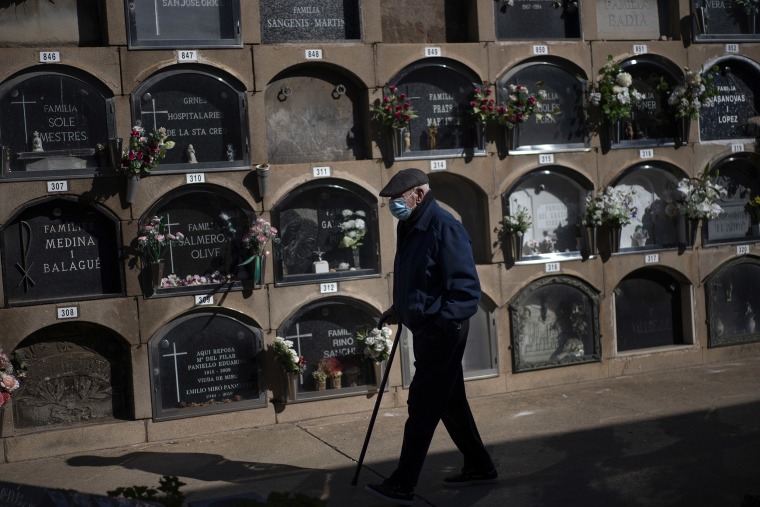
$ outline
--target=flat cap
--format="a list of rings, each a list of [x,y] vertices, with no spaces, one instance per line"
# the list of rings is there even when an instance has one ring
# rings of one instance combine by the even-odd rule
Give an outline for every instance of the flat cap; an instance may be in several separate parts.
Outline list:
[[[385,197],[391,197],[400,195],[409,189],[429,183],[427,175],[419,169],[413,168],[401,170],[393,176],[384,188],[380,191],[379,195]]]

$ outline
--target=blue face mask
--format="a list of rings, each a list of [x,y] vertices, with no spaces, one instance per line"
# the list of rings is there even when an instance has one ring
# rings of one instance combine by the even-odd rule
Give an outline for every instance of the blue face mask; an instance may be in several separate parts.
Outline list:
[[[392,199],[389,203],[389,209],[392,215],[399,220],[403,221],[408,219],[412,212],[414,208],[408,208],[406,204],[406,199],[403,197],[398,197],[400,198]]]

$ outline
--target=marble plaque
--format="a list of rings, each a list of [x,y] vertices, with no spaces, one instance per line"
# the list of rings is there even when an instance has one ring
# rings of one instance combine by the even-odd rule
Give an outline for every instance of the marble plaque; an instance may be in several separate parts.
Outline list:
[[[617,346],[618,351],[624,351],[679,344],[683,343],[683,334],[680,311],[680,287],[676,281],[662,272],[648,271],[644,276],[633,276],[622,281],[615,290],[615,307]]]
[[[274,43],[304,41],[341,41],[361,39],[361,21],[359,0],[318,0],[305,3],[297,0],[263,0],[259,2],[262,40],[263,43]]]
[[[737,60],[724,60],[718,64],[720,71],[714,73],[714,82],[718,90],[718,96],[713,99],[713,106],[701,109],[699,125],[701,140],[713,140],[747,138],[753,137],[760,132],[757,126],[760,116],[757,112],[757,100],[755,91],[755,85],[760,74],[757,69]]]
[[[500,1],[494,2],[497,40],[522,39],[527,40],[534,39],[544,40],[551,39],[577,39],[581,37],[580,14],[580,1],[574,0],[516,0],[511,3]]]
[[[661,35],[662,11],[660,3],[664,4],[666,0],[596,0],[597,28],[599,38],[615,40],[648,40],[659,39]]]

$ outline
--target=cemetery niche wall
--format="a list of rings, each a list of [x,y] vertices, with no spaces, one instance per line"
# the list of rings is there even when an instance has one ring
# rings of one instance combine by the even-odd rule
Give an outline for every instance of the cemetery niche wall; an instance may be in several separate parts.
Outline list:
[[[757,327],[757,311],[760,298],[760,261],[755,257],[743,256],[729,261],[709,275],[705,285],[706,295],[708,327],[708,347],[727,346],[760,341],[760,331]]]
[[[13,397],[13,417],[15,430],[45,430],[58,426],[62,427],[109,422],[115,419],[128,419],[132,417],[130,405],[132,397],[131,374],[131,356],[128,344],[114,332],[98,325],[81,321],[57,324],[42,329],[25,338],[15,350],[27,359],[27,377]]]
[[[240,0],[200,0],[196,1],[182,0],[166,0],[150,2],[135,0],[124,0],[128,41],[128,49],[201,48],[242,47],[241,32]]]
[[[690,323],[692,311],[691,292],[687,284],[679,282],[668,271],[657,269],[643,268],[628,274],[614,289],[616,339],[618,352],[686,344],[690,341],[685,338],[692,335]]]
[[[263,287],[268,255],[260,260],[260,270],[257,277],[255,262],[244,264],[254,252],[246,248],[244,238],[256,221],[256,214],[242,197],[227,189],[207,184],[195,184],[172,191],[150,208],[140,220],[140,230],[149,225],[153,217],[161,217],[167,234],[183,233],[184,238],[166,246],[160,267],[160,277],[152,271],[158,267],[149,264],[148,259],[142,257],[142,278],[145,294],[156,296],[215,292],[221,290],[259,288]]]
[[[0,162],[3,178],[24,179],[48,179],[56,177],[87,177],[97,174],[113,174],[107,150],[109,138],[114,137],[114,101],[112,92],[101,83],[79,70],[58,64],[53,71],[48,65],[45,71],[28,71],[15,76],[0,85]]]
[[[360,86],[356,78],[321,66],[311,65],[302,65],[279,74],[267,85],[265,93],[267,149],[269,163],[285,164],[320,161],[325,162],[365,159],[367,149],[363,126],[366,122],[369,108],[366,96],[366,87]]]
[[[36,201],[24,208],[8,221],[2,231],[2,256],[5,302],[6,306],[16,306],[47,303],[57,301],[71,301],[120,296],[124,294],[119,222],[115,218],[96,205],[81,199],[53,197]]]
[[[580,257],[580,227],[586,194],[593,189],[592,185],[572,170],[559,166],[546,166],[527,173],[507,192],[502,195],[502,211],[504,216],[516,214],[518,209],[525,208],[532,218],[532,225],[521,238],[522,261],[560,259],[564,259]]]
[[[403,4],[403,13],[400,12],[400,4],[393,0],[379,0],[380,8],[382,35],[383,43],[415,43],[419,44],[475,42],[479,40],[472,27],[474,23],[473,17],[477,16],[475,6],[459,0],[416,0]]]
[[[485,156],[485,146],[478,146],[478,123],[465,114],[476,86],[481,80],[476,74],[457,61],[444,58],[427,58],[407,66],[388,83],[396,86],[400,93],[406,94],[418,116],[412,119],[404,135],[404,141],[396,146],[393,158],[400,160],[425,159],[478,156]],[[390,132],[385,134],[391,136]]]
[[[715,162],[710,169],[711,181],[726,189],[727,195],[720,200],[719,204],[723,211],[717,218],[703,222],[703,244],[716,244],[747,241],[748,237],[754,241],[760,241],[760,208],[751,208],[747,203],[760,195],[760,161],[756,154],[747,152],[733,154]]]
[[[720,1],[710,0],[691,0],[693,34],[695,42],[716,42],[721,41],[744,42],[756,42],[759,38],[756,13],[751,13],[742,6],[733,1],[725,0]]]
[[[760,132],[760,96],[755,93],[756,84],[760,78],[760,65],[745,58],[732,57],[720,60],[715,64],[719,70],[713,73],[713,81],[717,88],[719,94],[713,100],[713,106],[700,109],[700,141],[725,140],[747,138],[754,139]]]
[[[494,5],[494,17],[496,25],[496,39],[501,40],[521,40],[537,39],[541,40],[562,39],[581,39],[581,0],[516,0],[509,2],[502,0],[495,0]]]
[[[601,361],[599,315],[599,292],[581,280],[569,276],[561,275],[541,278],[527,285],[509,303],[511,341],[512,345],[513,369],[515,373],[540,369]]]
[[[380,275],[379,236],[376,197],[353,182],[335,179],[321,179],[309,182],[293,190],[273,207],[272,213],[273,221],[280,234],[280,242],[275,250],[275,285],[284,285],[343,280],[350,278],[375,277]]]
[[[343,297],[328,297],[309,303],[295,313],[283,323],[277,331],[277,335],[293,342],[294,350],[305,359],[306,365],[298,380],[298,387],[295,400],[289,399],[288,402],[319,399],[329,397],[366,394],[369,386],[379,386],[381,380],[375,376],[380,367],[374,368],[375,363],[364,354],[360,344],[356,338],[358,333],[367,332],[376,327],[379,317],[379,312],[365,302]],[[329,378],[321,381],[313,374],[320,371],[330,378],[330,371],[341,371],[339,379]]]
[[[260,0],[259,5],[262,44],[307,41],[335,42],[360,40],[362,23],[360,4],[359,0],[321,0],[311,1],[307,5],[297,0]]]
[[[133,123],[141,125],[149,132],[162,127],[166,128],[169,139],[176,143],[174,148],[166,151],[166,156],[153,172],[179,172],[198,171],[200,166],[203,171],[250,170],[246,89],[234,78],[206,66],[183,64],[181,68],[173,67],[155,74],[143,82],[131,95]]]
[[[668,0],[631,1],[627,0],[596,0],[597,37],[601,39],[608,40],[656,40],[671,36],[670,23],[671,10],[677,5]]]
[[[148,341],[151,377],[153,420],[158,421],[264,407],[267,403],[263,374],[264,355],[262,330],[244,322],[242,317],[217,311],[194,313],[178,318],[165,326]]]
[[[535,116],[511,129],[504,129],[507,136],[507,144],[510,154],[533,153],[544,151],[554,152],[584,150],[590,149],[589,130],[585,120],[586,116],[585,106],[586,102],[587,81],[579,76],[584,76],[583,70],[568,61],[556,59],[542,59],[529,61],[515,67],[496,82],[498,103],[503,104],[509,95],[509,85],[523,85],[538,98],[540,93],[543,97],[539,98],[540,106],[536,111],[541,117]]]

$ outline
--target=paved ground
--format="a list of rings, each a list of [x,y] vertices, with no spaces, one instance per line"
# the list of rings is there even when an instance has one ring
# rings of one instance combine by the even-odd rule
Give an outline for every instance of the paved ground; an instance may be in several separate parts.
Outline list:
[[[472,399],[472,406],[482,435],[496,462],[501,481],[497,484],[449,491],[440,487],[441,478],[459,469],[460,458],[442,427],[436,435],[417,492],[416,506],[490,506],[740,506],[745,495],[760,495],[760,358],[743,360]],[[157,486],[161,475],[175,475],[188,485],[182,488],[192,506],[219,507],[236,504],[218,499],[256,494],[265,496],[271,491],[294,491],[327,499],[330,506],[383,506],[362,489],[367,483],[380,481],[394,469],[406,411],[399,409],[380,412],[357,487],[350,485],[371,413],[331,417],[242,431],[18,463],[0,464],[0,481],[102,494],[121,486],[142,485]]]

